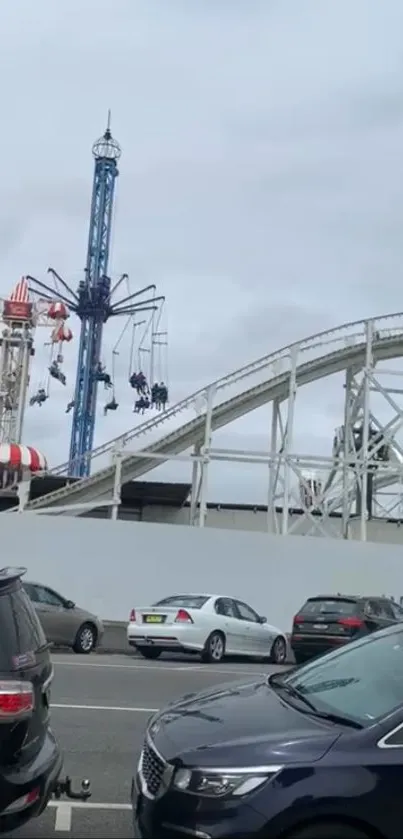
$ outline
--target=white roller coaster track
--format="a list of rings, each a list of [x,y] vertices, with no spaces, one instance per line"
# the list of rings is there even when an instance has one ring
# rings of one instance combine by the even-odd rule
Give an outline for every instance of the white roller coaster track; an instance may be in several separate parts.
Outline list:
[[[92,459],[111,453],[119,447],[125,447],[142,436],[149,434],[161,425],[193,408],[204,398],[209,388],[213,388],[216,395],[223,391],[231,391],[233,395],[213,407],[212,416],[212,431],[221,428],[242,416],[275,399],[284,400],[289,396],[290,358],[293,352],[299,353],[296,377],[298,387],[350,368],[361,368],[365,361],[367,320],[348,323],[334,329],[322,332],[263,357],[201,389],[156,416],[93,450]],[[115,468],[112,464],[71,485],[50,493],[29,503],[27,509],[32,510],[110,499],[113,488]],[[375,362],[403,356],[403,312],[372,319],[374,326],[373,356]],[[181,453],[203,439],[205,422],[205,407],[203,412],[146,447],[146,451],[168,456]],[[129,453],[122,458],[122,483],[144,475],[156,467],[156,460]],[[59,475],[67,472],[68,464],[63,464],[49,473]],[[241,390],[238,384],[255,379],[259,380],[247,389]]]

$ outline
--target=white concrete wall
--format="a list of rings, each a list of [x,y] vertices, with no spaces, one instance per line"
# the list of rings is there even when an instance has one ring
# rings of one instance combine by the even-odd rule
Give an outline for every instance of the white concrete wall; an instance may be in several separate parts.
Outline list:
[[[1,516],[2,565],[25,565],[28,569],[28,577],[49,585],[104,618],[126,620],[133,605],[145,605],[167,594],[193,591],[227,593],[245,599],[272,622],[288,631],[293,616],[307,596],[322,591],[338,591],[393,594],[398,600],[403,593],[403,554],[400,547],[359,542],[305,537],[282,537],[259,533],[135,522],[116,522],[25,513]]]

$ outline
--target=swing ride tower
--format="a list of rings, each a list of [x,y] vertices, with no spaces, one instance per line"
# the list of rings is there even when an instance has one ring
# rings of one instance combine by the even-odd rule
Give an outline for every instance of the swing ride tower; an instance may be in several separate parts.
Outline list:
[[[76,292],[51,268],[47,269],[53,280],[53,287],[30,276],[30,291],[51,303],[56,298],[67,306],[80,319],[81,325],[75,388],[74,392],[68,475],[79,477],[89,476],[95,429],[98,385],[103,380],[99,373],[101,367],[103,329],[108,319],[118,316],[134,317],[139,312],[156,312],[164,298],[156,296],[156,285],[150,285],[113,302],[115,293],[124,281],[128,281],[128,275],[124,274],[113,284],[108,274],[109,257],[113,215],[115,183],[119,173],[118,164],[121,154],[121,147],[111,134],[109,111],[107,127],[103,135],[93,144],[92,151],[95,163],[94,170],[86,265],[83,278]]]
[[[83,454],[92,451],[95,427],[98,382],[94,372],[100,363],[101,357],[103,325],[111,314],[111,282],[108,276],[108,269],[114,198],[115,182],[118,175],[118,163],[121,153],[120,145],[113,139],[110,129],[110,117],[108,116],[107,128],[102,138],[95,142],[92,150],[95,161],[85,277],[79,286],[77,294],[78,300],[76,312],[81,322],[81,327],[69,456],[70,474],[83,476],[89,473],[90,462],[83,460]]]

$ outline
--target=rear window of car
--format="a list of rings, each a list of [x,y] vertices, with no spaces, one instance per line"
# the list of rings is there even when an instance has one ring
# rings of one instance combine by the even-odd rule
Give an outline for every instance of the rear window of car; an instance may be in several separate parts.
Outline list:
[[[11,590],[0,590],[0,670],[8,671],[18,669],[34,663],[33,654],[47,644],[43,630],[27,594],[22,587],[19,585]]]
[[[313,598],[307,600],[305,604],[302,608],[299,613],[307,616],[312,615],[335,614],[345,616],[354,615],[357,611],[358,607],[357,600],[337,598]]]
[[[201,609],[210,598],[206,596],[194,595],[178,595],[165,598],[153,604],[155,606],[179,608],[197,609]]]

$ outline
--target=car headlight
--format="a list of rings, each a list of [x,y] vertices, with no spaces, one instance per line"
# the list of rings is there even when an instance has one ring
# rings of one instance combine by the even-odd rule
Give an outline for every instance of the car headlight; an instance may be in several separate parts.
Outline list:
[[[257,789],[280,772],[283,766],[272,765],[263,768],[233,769],[194,769],[180,768],[176,770],[173,780],[173,786],[178,790],[212,798],[236,796],[243,796]]]

